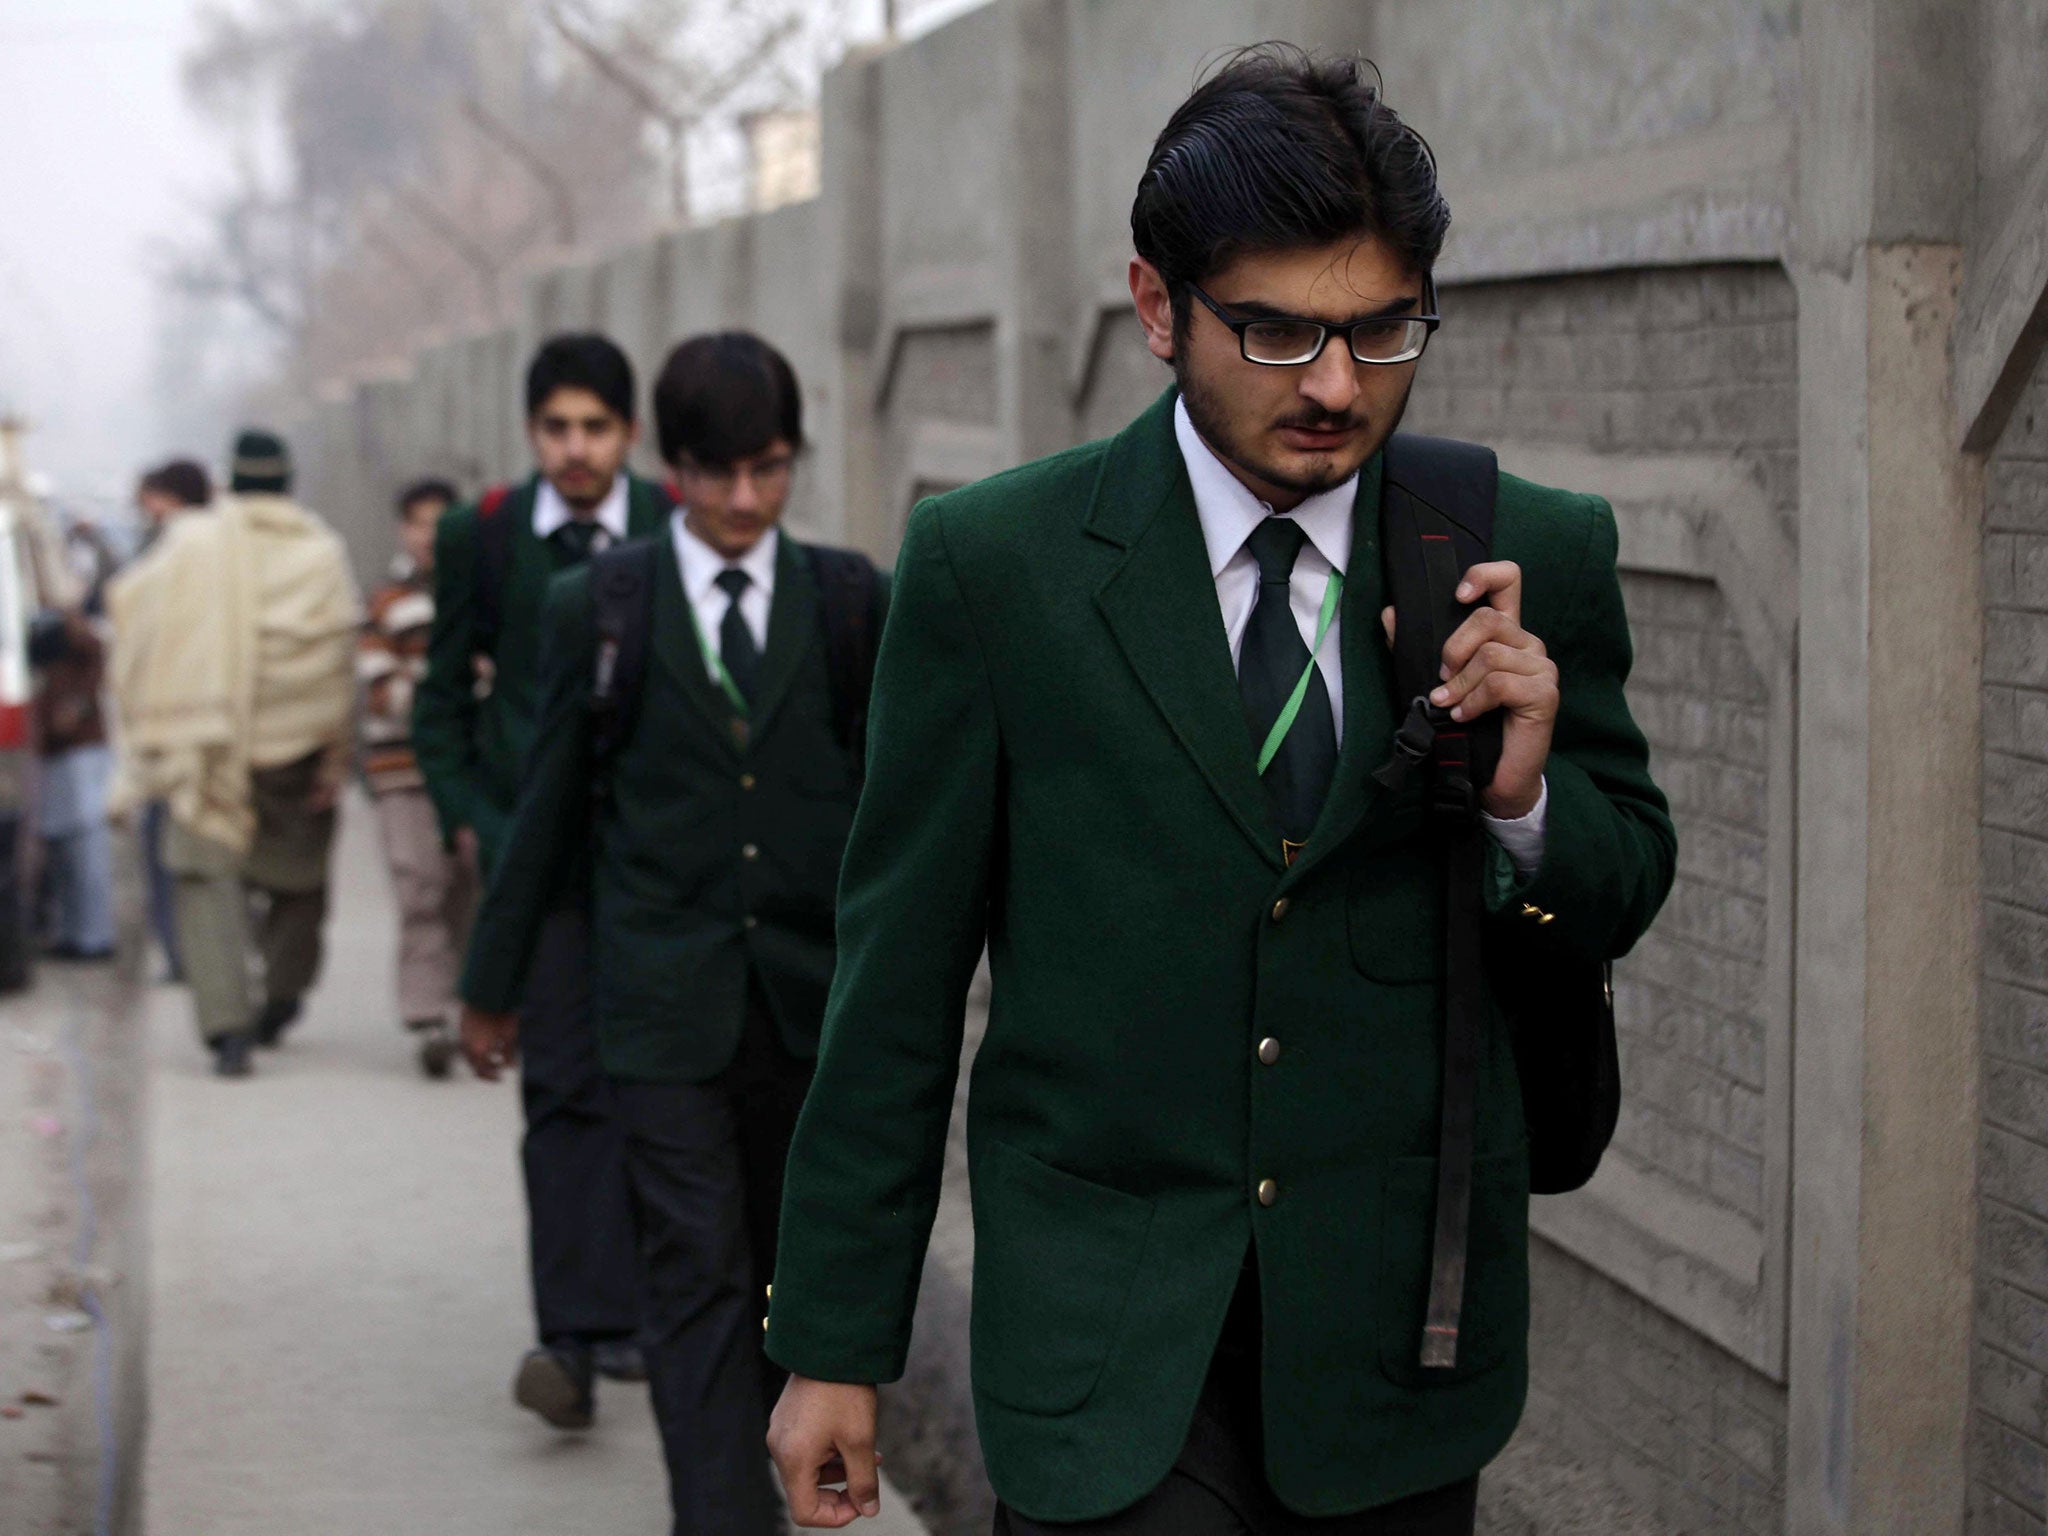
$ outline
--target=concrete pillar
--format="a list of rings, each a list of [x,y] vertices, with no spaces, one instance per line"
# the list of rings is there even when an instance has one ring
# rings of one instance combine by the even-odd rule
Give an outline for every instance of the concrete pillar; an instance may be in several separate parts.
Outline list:
[[[1072,332],[1082,315],[1076,264],[1070,142],[1073,107],[1068,66],[1069,23],[1066,0],[1010,0],[998,9],[1005,34],[996,55],[1005,114],[1006,189],[998,204],[1001,222],[998,289],[1004,306],[997,323],[997,421],[1004,438],[1003,463],[1020,463],[1063,449],[1075,440],[1074,412],[1066,384]]]
[[[1964,1517],[1975,1171],[1981,630],[1980,465],[1959,452],[1949,345],[1961,275],[1962,187],[1952,170],[1968,136],[1962,30],[1944,0],[1822,0],[1802,7],[1799,235],[1800,454],[1799,821],[1787,1529],[1794,1533],[1961,1533]]]
[[[816,430],[817,474],[827,497],[837,496],[843,541],[884,559],[894,554],[894,510],[886,505],[875,398],[881,295],[881,73],[877,53],[858,52],[825,78],[822,102],[822,174],[819,282],[827,294],[835,376],[828,382],[833,408]]]

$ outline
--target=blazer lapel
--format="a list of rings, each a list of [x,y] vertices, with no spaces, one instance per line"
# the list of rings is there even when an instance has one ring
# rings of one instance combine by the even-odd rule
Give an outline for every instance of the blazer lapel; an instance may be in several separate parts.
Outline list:
[[[1343,662],[1344,744],[1324,809],[1309,840],[1289,872],[1289,884],[1297,882],[1353,832],[1383,788],[1370,776],[1388,757],[1395,725],[1392,661],[1381,620],[1385,588],[1380,532],[1381,455],[1375,455],[1362,470],[1353,515],[1353,536],[1341,607],[1341,647]]]
[[[671,539],[657,565],[655,601],[650,649],[703,719],[710,733],[723,747],[737,754],[740,747],[733,729],[734,714],[730,704],[710,678],[690,606],[681,582],[680,565]]]
[[[1283,868],[1280,833],[1259,777],[1191,490],[1173,431],[1171,390],[1118,439],[1104,465],[1086,525],[1089,534],[1128,550],[1125,558],[1095,595],[1097,606],[1138,679],[1240,830],[1276,869]]]
[[[750,733],[757,741],[783,703],[810,650],[818,627],[819,596],[808,552],[785,533],[779,538],[766,648],[763,655],[756,694],[750,709]]]
[[[662,532],[666,525],[672,506],[667,493],[660,485],[630,475],[628,485],[628,523],[626,537],[630,539],[651,536]]]

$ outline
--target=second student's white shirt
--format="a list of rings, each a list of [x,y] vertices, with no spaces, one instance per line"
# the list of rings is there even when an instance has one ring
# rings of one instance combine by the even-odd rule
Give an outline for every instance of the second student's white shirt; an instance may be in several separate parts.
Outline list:
[[[615,476],[609,491],[591,516],[603,533],[592,546],[595,552],[626,539],[629,529],[629,479],[624,473]],[[556,531],[575,519],[575,514],[550,481],[543,479],[539,485],[533,507],[533,528],[537,537],[545,541]]]
[[[779,547],[779,528],[772,528],[740,559],[729,561],[687,528],[684,511],[679,508],[671,517],[671,533],[684,592],[696,616],[699,629],[712,655],[721,655],[721,630],[731,599],[716,580],[728,568],[744,570],[751,580],[740,598],[740,613],[755,641],[757,652],[765,653]],[[707,658],[707,673],[712,671]]]
[[[1223,463],[1196,431],[1183,400],[1175,403],[1176,438],[1187,469],[1234,668],[1258,593],[1258,565],[1246,542],[1251,533],[1270,516],[1285,515],[1300,525],[1306,535],[1290,581],[1290,607],[1305,646],[1312,646],[1330,575],[1348,569],[1359,476],[1309,498],[1284,515],[1256,497]],[[1535,873],[1542,860],[1547,802],[1547,782],[1530,814],[1515,821],[1484,817],[1487,828],[1525,878]],[[1334,618],[1314,658],[1330,697],[1339,748],[1344,733],[1341,618]]]

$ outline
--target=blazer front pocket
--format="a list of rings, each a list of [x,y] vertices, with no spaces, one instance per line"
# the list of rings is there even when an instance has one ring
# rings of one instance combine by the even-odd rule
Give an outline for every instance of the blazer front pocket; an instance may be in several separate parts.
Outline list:
[[[1445,895],[1442,861],[1427,843],[1413,842],[1368,857],[1352,868],[1347,896],[1347,923],[1351,949],[1356,969],[1374,981],[1397,984],[1440,980],[1445,975],[1444,930]]]
[[[972,1372],[976,1389],[996,1403],[1027,1412],[1057,1414],[1077,1408],[1088,1398],[1115,1343],[1140,1265],[1153,1215],[1153,1201],[1059,1170],[1005,1143],[989,1141],[976,1161],[973,1194],[975,1238],[971,1327]]]
[[[1475,1158],[1468,1249],[1456,1365],[1451,1368],[1424,1368],[1419,1361],[1431,1279],[1438,1159],[1417,1157],[1398,1159],[1388,1170],[1381,1222],[1381,1275],[1377,1308],[1382,1373],[1396,1384],[1408,1388],[1464,1382],[1493,1368],[1525,1345],[1529,1322],[1526,1159],[1519,1152]]]

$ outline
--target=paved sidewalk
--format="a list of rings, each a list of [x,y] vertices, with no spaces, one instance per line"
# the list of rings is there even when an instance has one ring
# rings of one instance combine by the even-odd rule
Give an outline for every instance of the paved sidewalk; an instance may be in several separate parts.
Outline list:
[[[509,1376],[530,1332],[517,1156],[518,1108],[511,1085],[423,1081],[393,1017],[390,900],[367,804],[346,806],[327,975],[283,1050],[260,1056],[256,1079],[229,1084],[208,1077],[183,993],[161,988],[151,1000],[153,1211],[150,1440],[144,1473],[149,1536],[357,1536],[366,1532],[444,1536],[658,1536],[669,1528],[659,1449],[644,1388],[601,1385],[598,1428],[587,1436],[560,1436],[510,1404]],[[861,1524],[868,1536],[912,1536],[921,1530],[892,1496],[883,1520]]]

